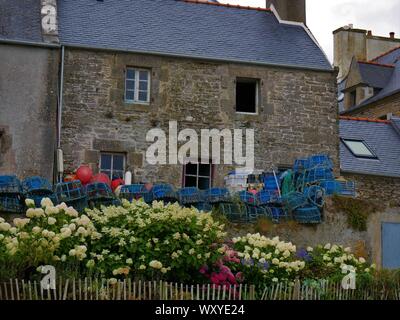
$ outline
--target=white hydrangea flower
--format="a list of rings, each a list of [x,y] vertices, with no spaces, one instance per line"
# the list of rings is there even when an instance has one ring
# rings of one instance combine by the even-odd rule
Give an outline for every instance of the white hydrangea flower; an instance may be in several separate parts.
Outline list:
[[[30,199],[25,199],[25,203],[28,208],[33,208],[35,207],[35,203],[34,200]]]
[[[53,207],[54,205],[50,198],[43,198],[41,201],[41,207],[44,208],[49,207]]]

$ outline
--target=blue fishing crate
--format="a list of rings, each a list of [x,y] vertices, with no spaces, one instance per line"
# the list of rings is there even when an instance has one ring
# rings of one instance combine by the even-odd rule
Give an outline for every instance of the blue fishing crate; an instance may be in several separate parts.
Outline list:
[[[3,175],[5,176],[0,176],[0,193],[18,194],[22,193],[22,189],[20,180],[14,175]]]
[[[256,194],[251,193],[247,191],[242,191],[238,193],[241,201],[249,205],[253,205],[254,206],[258,205],[258,199]]]
[[[88,200],[107,199],[114,199],[115,197],[110,187],[110,186],[105,183],[101,182],[94,182],[96,183],[91,183],[87,185],[86,186],[86,192],[88,199]]]
[[[0,212],[11,213],[22,213],[24,210],[24,205],[22,201],[21,196],[17,194],[4,194],[0,195]]]
[[[301,159],[296,159],[294,164],[293,169],[294,173],[298,173],[302,172],[307,169],[308,169],[310,165],[309,164],[309,159],[305,158]]]
[[[85,188],[84,188],[79,180],[78,180],[73,181],[60,183],[57,184],[55,188],[55,192],[57,199],[59,203],[65,202],[66,203],[73,201],[78,201],[82,199],[87,200],[87,196]]]
[[[318,166],[323,166],[332,169],[333,167],[333,163],[329,156],[325,154],[320,154],[322,155],[313,155],[310,157],[309,158],[309,168],[312,168]]]
[[[152,193],[145,188],[145,185],[141,184],[134,184],[130,185],[126,185],[122,186],[120,191],[120,195],[119,195],[121,199],[125,199],[131,202],[135,200],[143,199],[146,203],[150,203],[154,200],[153,199]]]
[[[167,184],[157,184],[159,185],[154,185],[152,189],[152,195],[154,200],[168,202],[173,202],[178,201],[178,197],[179,198],[177,193],[171,185]]]
[[[84,213],[85,209],[89,207],[87,197],[84,197],[79,199],[68,201],[64,201],[68,207],[72,207],[77,211],[80,213]]]
[[[325,189],[320,186],[316,185],[312,185],[304,189],[304,194],[305,194],[307,198],[309,203],[314,206],[321,208],[324,206],[325,202]]]
[[[261,205],[265,205],[269,203],[271,203],[277,200],[277,195],[273,192],[271,192],[266,190],[262,190],[257,193],[257,199],[259,204]]]
[[[211,203],[229,202],[230,200],[230,195],[228,189],[224,188],[210,188],[212,189],[208,189],[203,192],[203,197],[204,201],[213,204]]]
[[[340,185],[339,194],[343,196],[355,197],[356,195],[356,185],[354,181],[341,181],[337,180],[337,181],[339,184]]]
[[[268,191],[277,191],[279,188],[279,182],[277,181],[278,177],[275,180],[275,176],[271,175],[267,175],[269,176],[264,176],[263,183],[264,181],[264,189]]]
[[[297,192],[293,192],[282,196],[282,203],[286,210],[290,212],[294,211],[298,208],[305,206],[307,204],[307,200],[306,196],[302,193]]]
[[[52,201],[55,206],[56,204],[57,206],[58,202],[56,195],[53,193],[39,192],[36,192],[32,193],[28,193],[24,194],[25,199],[30,199],[34,201],[36,209],[41,207],[41,202],[44,198],[48,198]]]
[[[314,183],[318,182],[322,180],[333,180],[334,178],[333,172],[331,168],[324,166],[317,166],[307,170],[305,180],[306,183]]]
[[[202,198],[201,193],[199,189],[194,187],[185,187],[187,188],[182,188],[178,191],[179,201],[181,205],[193,204],[198,203],[202,201]]]
[[[32,176],[34,177],[29,177],[23,180],[22,184],[22,188],[24,193],[36,193],[43,194],[47,192],[47,193],[52,194],[53,192],[53,187],[51,183],[46,179],[42,177],[36,176]]]
[[[271,209],[269,207],[265,206],[261,206],[245,205],[247,217],[248,222],[255,222],[261,217],[270,218],[272,215]]]
[[[322,222],[322,218],[320,209],[318,207],[314,206],[307,206],[305,207],[296,209],[294,212],[294,220],[300,223],[305,224],[318,224]]]
[[[339,194],[341,186],[340,185],[337,181],[333,180],[321,180],[319,184],[325,191],[325,195],[328,196],[334,195],[335,194]]]
[[[283,220],[288,220],[288,215],[286,211],[285,211],[283,207],[275,206],[271,206],[270,208],[271,214],[271,218],[273,222],[278,223]]]

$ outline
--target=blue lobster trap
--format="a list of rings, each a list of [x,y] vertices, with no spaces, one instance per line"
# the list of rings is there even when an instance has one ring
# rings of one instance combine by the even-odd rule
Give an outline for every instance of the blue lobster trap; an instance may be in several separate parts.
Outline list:
[[[248,222],[248,218],[246,209],[245,205],[238,203],[220,203],[219,205],[219,209],[223,215],[227,217],[227,219],[231,221],[231,222],[235,222],[239,223]]]
[[[228,189],[224,188],[210,188],[212,189],[208,189],[203,192],[203,197],[204,201],[213,204],[224,202],[229,202],[230,200],[230,195]]]
[[[89,207],[94,208],[99,208],[102,206],[110,206],[114,205],[117,206],[121,204],[121,201],[117,198],[115,196],[110,187],[106,183],[100,182],[92,183],[86,186],[86,190],[89,206]]]
[[[326,166],[316,166],[306,171],[305,178],[305,183],[311,184],[312,183],[316,183],[322,180],[333,180],[334,178],[333,172],[331,168]]]
[[[256,194],[251,193],[247,191],[242,191],[238,193],[241,201],[248,205],[257,206],[259,203],[258,199]]]
[[[57,184],[55,188],[55,192],[57,199],[59,203],[65,202],[69,206],[74,207],[77,211],[82,212],[88,207],[88,202],[86,190],[82,185],[79,180],[74,180],[76,181],[65,182]]]
[[[179,199],[179,203],[182,205],[186,205],[195,204],[201,202],[202,202],[202,198],[201,193],[199,189],[194,187],[188,187],[184,188],[181,188],[178,192]]]
[[[325,194],[326,196],[330,196],[336,194],[340,194],[340,189],[341,187],[339,182],[335,180],[322,180],[324,181],[320,181],[319,185],[325,190]]]
[[[209,212],[213,210],[213,206],[209,203],[205,202],[201,202],[197,203],[193,205],[197,210],[205,212]]]
[[[293,214],[294,220],[302,224],[318,224],[322,222],[322,218],[320,209],[319,208],[315,206],[310,205],[308,206],[296,209]]]
[[[35,176],[33,177],[29,177],[22,181],[22,187],[24,194],[25,198],[34,200],[36,208],[41,206],[41,202],[43,198],[48,198],[54,203],[52,204],[57,204],[57,197],[53,191],[53,187],[51,183],[46,179],[42,177]]]
[[[4,193],[11,194],[18,194],[22,193],[21,183],[19,179],[14,175],[6,175],[4,176],[0,176],[0,194],[6,194]]]
[[[274,192],[279,190],[279,186],[277,180],[274,175],[265,175],[263,179],[264,187],[265,190]]]
[[[152,195],[154,200],[168,202],[177,202],[179,197],[177,193],[171,185],[167,184],[159,184],[152,187]]]
[[[261,206],[247,205],[245,206],[247,218],[248,223],[249,222],[253,222],[258,221],[256,220],[262,217],[269,218],[273,217],[272,216],[272,212],[271,209],[267,206]]]
[[[125,185],[121,187],[120,194],[120,198],[125,199],[131,202],[135,200],[143,199],[146,203],[151,203],[153,200],[152,192],[151,192],[146,189],[144,184],[134,184],[130,185]]]
[[[287,194],[282,197],[282,203],[284,207],[287,211],[292,212],[298,208],[305,206],[308,203],[307,198],[303,193],[297,192],[292,192],[288,194]]]
[[[9,213],[22,213],[24,209],[24,205],[20,194],[0,194],[0,212]]]
[[[332,169],[333,167],[333,163],[329,156],[327,155],[321,154],[323,155],[313,155],[310,157],[309,158],[308,164],[309,168],[313,168],[317,166],[321,166],[326,167]]]
[[[356,195],[356,185],[354,181],[342,181],[336,180],[339,184],[340,185],[339,190],[339,194],[343,196],[355,197]]]
[[[316,185],[312,185],[304,189],[304,193],[306,196],[310,204],[319,208],[323,207],[325,203],[325,189],[320,186]]]
[[[271,213],[271,218],[274,223],[278,223],[283,220],[288,220],[288,216],[287,212],[283,207],[277,206],[272,206],[270,207]]]
[[[305,158],[301,159],[296,159],[293,167],[293,171],[296,175],[296,173],[300,173],[304,171],[305,170],[309,169],[310,165],[309,164],[309,160],[308,158]]]

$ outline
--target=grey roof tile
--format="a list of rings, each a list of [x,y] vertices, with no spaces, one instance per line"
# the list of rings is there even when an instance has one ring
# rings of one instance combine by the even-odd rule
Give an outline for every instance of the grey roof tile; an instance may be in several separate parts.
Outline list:
[[[364,159],[355,157],[341,141],[340,144],[340,165],[343,172],[394,177],[400,177],[400,136],[391,123],[341,119],[339,127],[341,138],[349,139],[364,140],[374,153],[377,155],[378,159]]]
[[[106,0],[102,2],[91,0],[80,1],[74,0],[58,0],[60,41],[64,44],[140,52],[146,52],[212,59],[216,59],[289,66],[322,70],[332,70],[331,65],[321,49],[301,26],[286,24],[280,24],[272,12],[241,9],[224,6],[190,3],[173,0]]]
[[[391,67],[367,63],[359,62],[359,68],[360,72],[363,82],[374,88],[378,88],[383,89],[389,82],[393,72],[393,68]]]
[[[397,48],[393,49],[378,57],[372,60],[374,61],[374,62],[382,64],[394,64],[400,57],[400,46]]]

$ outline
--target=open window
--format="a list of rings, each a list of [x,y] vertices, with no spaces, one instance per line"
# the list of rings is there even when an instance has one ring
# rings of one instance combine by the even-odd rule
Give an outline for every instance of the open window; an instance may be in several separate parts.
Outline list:
[[[236,112],[239,113],[256,114],[258,111],[258,102],[259,98],[258,95],[259,82],[257,79],[241,78],[236,78]]]
[[[378,158],[366,143],[366,142],[362,140],[348,139],[342,139],[342,141],[345,145],[355,157],[361,158],[365,158],[376,159]]]

